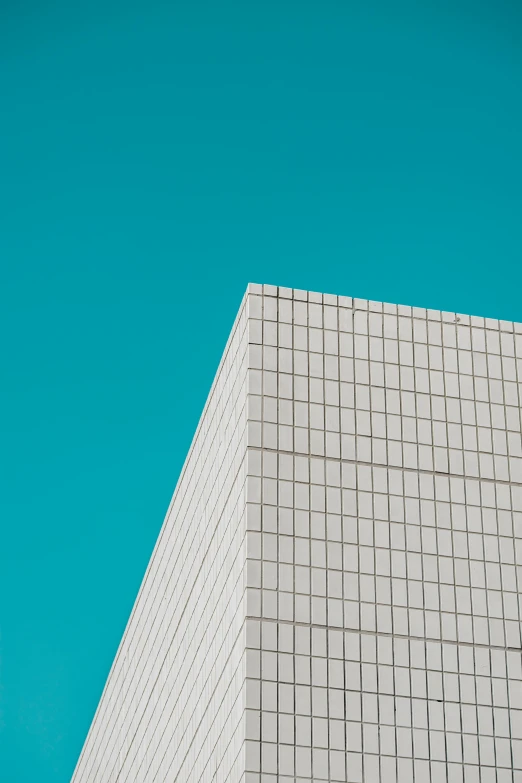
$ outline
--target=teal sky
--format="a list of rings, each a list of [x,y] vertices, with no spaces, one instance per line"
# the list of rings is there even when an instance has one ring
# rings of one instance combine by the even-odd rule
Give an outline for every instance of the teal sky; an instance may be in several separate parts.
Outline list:
[[[513,0],[335,1],[161,2],[154,0],[56,2],[0,0],[0,329],[2,348],[0,482],[0,780],[4,783],[65,783],[70,779],[247,281],[263,282],[522,321],[522,6]]]

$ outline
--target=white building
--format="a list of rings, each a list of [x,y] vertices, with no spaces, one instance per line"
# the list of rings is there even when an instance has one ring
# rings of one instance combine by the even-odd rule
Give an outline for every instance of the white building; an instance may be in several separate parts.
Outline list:
[[[522,783],[521,587],[522,583],[522,324],[266,286],[248,286],[152,558],[73,777],[74,783],[302,783],[333,780],[355,783]]]

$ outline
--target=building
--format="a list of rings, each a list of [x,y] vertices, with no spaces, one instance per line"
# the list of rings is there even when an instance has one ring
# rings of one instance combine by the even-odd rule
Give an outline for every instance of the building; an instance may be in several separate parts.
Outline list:
[[[522,324],[267,286],[249,285],[73,778],[74,783],[305,783],[322,780],[355,783],[522,783],[521,587],[522,583]]]

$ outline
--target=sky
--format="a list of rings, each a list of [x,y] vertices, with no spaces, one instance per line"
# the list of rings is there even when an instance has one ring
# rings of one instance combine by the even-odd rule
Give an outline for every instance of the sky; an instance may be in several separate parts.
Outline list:
[[[0,783],[65,783],[70,780],[246,285],[251,281],[522,321],[522,6],[514,0],[277,1],[127,0],[27,1],[0,0],[0,429]]]

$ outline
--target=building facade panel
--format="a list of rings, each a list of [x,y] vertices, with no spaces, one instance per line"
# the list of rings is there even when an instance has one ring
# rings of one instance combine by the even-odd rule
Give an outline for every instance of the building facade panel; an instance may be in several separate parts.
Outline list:
[[[92,783],[185,780],[241,781],[243,774],[243,735],[244,627],[243,593],[246,459],[245,443],[246,421],[247,346],[246,299],[242,304],[165,521],[73,778],[76,783]]]
[[[89,781],[194,781],[400,783],[522,783],[522,676],[521,653],[522,517],[522,324],[267,286],[250,284],[75,775],[75,783]]]
[[[249,783],[302,780],[388,783],[392,781],[506,782],[522,780],[522,696],[520,590],[522,579],[522,484],[520,396],[522,375],[522,327],[518,324],[263,286],[251,292],[248,460],[250,509],[247,518],[247,614],[249,618],[247,680],[247,766]]]

